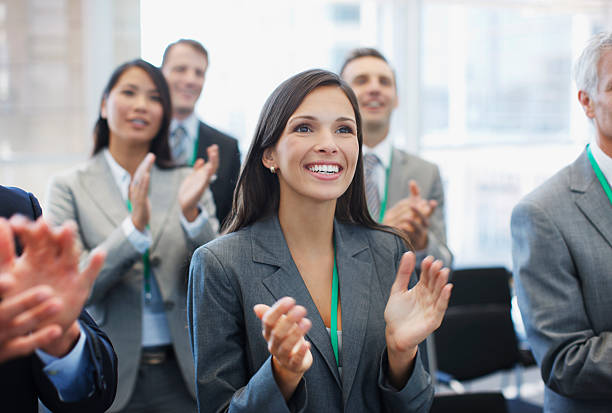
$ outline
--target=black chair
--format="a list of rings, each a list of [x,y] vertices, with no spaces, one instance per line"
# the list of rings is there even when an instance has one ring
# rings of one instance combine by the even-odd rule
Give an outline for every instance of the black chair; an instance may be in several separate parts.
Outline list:
[[[524,354],[520,352],[511,316],[510,273],[502,267],[455,270],[451,276],[451,281],[454,285],[448,309],[440,328],[435,332],[434,339],[438,372],[437,376],[438,382],[449,385],[454,391],[464,392],[462,381],[469,381],[496,372],[509,370],[528,362],[523,360]]]

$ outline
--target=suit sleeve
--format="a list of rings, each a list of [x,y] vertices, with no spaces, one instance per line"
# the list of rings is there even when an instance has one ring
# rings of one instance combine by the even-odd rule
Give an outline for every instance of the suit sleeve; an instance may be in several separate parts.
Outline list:
[[[94,413],[107,411],[114,399],[117,386],[117,358],[111,343],[105,333],[101,331],[89,315],[84,310],[79,318],[82,329],[86,336],[86,349],[92,367],[94,387],[94,391],[83,400],[71,402],[64,402],[60,400],[57,391],[42,370],[44,366],[38,357],[32,357],[33,363],[34,378],[38,391],[38,395],[42,403],[51,411],[65,413],[77,413],[85,411]]]
[[[121,225],[114,229],[100,245],[88,245],[82,236],[81,230],[78,231],[77,240],[83,251],[81,255],[81,265],[85,265],[92,249],[100,247],[106,251],[107,257],[92,289],[89,299],[88,304],[97,303],[104,299],[106,294],[126,273],[142,256],[126,236]],[[47,217],[52,224],[59,225],[68,220],[72,220],[79,224],[79,208],[77,204],[70,183],[63,177],[57,177],[51,180],[47,196]]]
[[[581,277],[597,276],[593,274],[579,274],[574,264],[571,252],[556,224],[543,209],[532,203],[523,201],[513,209],[511,222],[514,277],[519,305],[529,341],[539,365],[544,383],[554,391],[564,396],[585,399],[609,399],[612,386],[612,334],[608,331],[594,332],[586,312],[581,289]]]
[[[445,217],[445,202],[444,191],[438,166],[434,166],[435,170],[435,175],[433,181],[432,188],[430,193],[428,199],[437,201],[438,205],[436,209],[430,218],[430,230],[428,234],[428,244],[426,250],[427,254],[443,261],[444,265],[448,267],[452,267],[453,256],[447,244]]]
[[[221,412],[302,412],[306,405],[306,387],[303,379],[288,406],[276,384],[272,371],[271,358],[266,361],[253,376],[249,377],[246,349],[248,344],[244,324],[242,304],[221,263],[213,253],[205,247],[200,247],[193,255],[190,270],[187,308],[190,334],[195,363],[198,407],[200,411]]]

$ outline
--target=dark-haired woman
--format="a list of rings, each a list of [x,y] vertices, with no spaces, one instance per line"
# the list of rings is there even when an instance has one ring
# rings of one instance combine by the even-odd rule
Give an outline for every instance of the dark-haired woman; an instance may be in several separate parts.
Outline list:
[[[343,412],[428,412],[433,395],[432,385],[416,347],[440,324],[450,296],[451,285],[447,285],[448,270],[430,256],[423,261],[419,283],[411,276],[415,263],[414,253],[405,253],[405,242],[390,229],[374,223],[366,207],[361,149],[362,138],[359,113],[354,93],[337,75],[318,69],[297,74],[279,86],[265,104],[235,193],[233,218],[226,235],[198,249],[192,258],[188,298],[188,314],[196,368],[198,406],[201,412]]]
[[[112,75],[104,91],[94,135],[95,139],[93,156],[84,164],[52,180],[47,198],[47,216],[55,225],[71,219],[77,222],[85,260],[92,249],[101,247],[107,251],[107,259],[93,287],[88,309],[111,339],[119,358],[118,392],[110,411],[141,412],[182,412],[195,411],[193,362],[188,336],[185,313],[188,263],[192,252],[196,247],[214,238],[218,229],[212,197],[207,187],[218,163],[218,150],[213,147],[209,149],[209,163],[199,159],[193,168],[171,168],[167,138],[171,109],[168,87],[160,71],[145,61],[135,60],[118,67]]]

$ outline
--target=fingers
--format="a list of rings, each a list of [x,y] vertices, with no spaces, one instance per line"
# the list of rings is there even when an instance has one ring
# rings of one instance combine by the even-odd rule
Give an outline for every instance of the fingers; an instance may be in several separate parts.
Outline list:
[[[133,175],[132,180],[130,184],[130,200],[134,197],[137,199],[141,199],[147,195],[148,191],[149,182],[150,176],[150,172],[155,161],[155,155],[151,153],[148,153],[143,160],[139,165]]]
[[[0,270],[10,267],[13,262],[15,255],[15,249],[13,233],[12,234],[11,228],[7,220],[3,218],[0,218]]]
[[[90,255],[88,264],[81,274],[80,279],[86,286],[89,290],[93,284],[103,266],[106,256],[106,251],[99,248],[94,249]]]
[[[262,319],[263,335],[267,342],[269,340],[272,330],[276,325],[281,316],[285,314],[292,308],[295,306],[295,300],[290,297],[284,297],[279,300],[263,315]]]
[[[13,339],[5,343],[0,343],[0,363],[13,358],[24,356],[31,353],[38,348],[45,347],[61,336],[62,332],[61,327],[57,325],[50,325],[26,335]]]
[[[207,148],[208,164],[210,164],[211,170],[211,175],[215,173],[217,171],[219,163],[219,150],[218,145],[214,144]]]
[[[420,198],[420,189],[418,185],[415,180],[410,180],[409,182],[410,192],[412,197]]]
[[[16,282],[15,278],[9,273],[4,273],[6,274],[0,274],[0,302],[2,298],[7,292],[8,292],[15,286]]]
[[[25,334],[35,329],[43,322],[56,314],[60,311],[62,306],[60,300],[52,298],[53,294],[52,288],[45,286],[40,286],[29,289],[25,292],[2,301],[0,305],[0,325],[3,327],[0,330],[0,342]]]
[[[296,305],[289,310],[284,317],[280,317],[278,321],[272,330],[268,342],[268,348],[270,352],[278,357],[289,357],[290,354],[294,346],[303,335],[299,326],[298,323],[300,323],[307,313],[304,307]]]
[[[407,252],[403,254],[401,259],[396,277],[391,289],[391,294],[402,292],[407,290],[411,276],[412,272],[414,271],[416,260],[415,254],[411,252]]]

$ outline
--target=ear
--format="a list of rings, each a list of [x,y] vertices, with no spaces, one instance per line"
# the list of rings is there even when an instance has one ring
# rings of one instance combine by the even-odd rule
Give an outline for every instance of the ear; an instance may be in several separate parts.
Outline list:
[[[104,96],[101,103],[100,110],[100,117],[103,119],[107,119],[107,112],[106,108],[107,100],[107,96]]]
[[[264,150],[262,157],[262,162],[265,168],[269,169],[273,167],[277,168],[278,167],[274,159],[274,149],[271,147],[269,147]]]
[[[594,110],[594,106],[593,101],[589,96],[587,92],[582,90],[578,90],[578,99],[585,113],[588,118],[593,119],[595,115]]]

